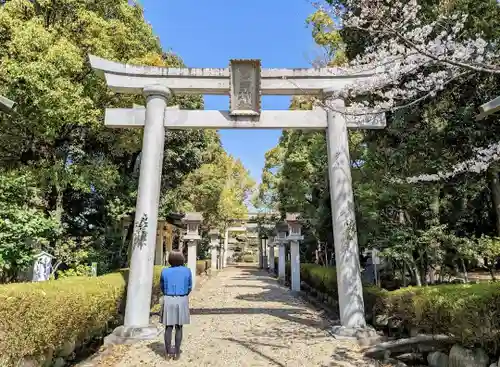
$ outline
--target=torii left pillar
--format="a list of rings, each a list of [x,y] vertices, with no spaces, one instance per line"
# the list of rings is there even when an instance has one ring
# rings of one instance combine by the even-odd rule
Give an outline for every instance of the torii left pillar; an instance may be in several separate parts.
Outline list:
[[[168,88],[161,86],[154,85],[143,88],[143,93],[146,99],[146,117],[143,135],[141,164],[132,245],[132,253],[128,280],[124,324],[116,329],[104,343],[118,343],[133,339],[141,340],[156,338],[161,331],[158,327],[150,324],[150,312],[152,291],[154,259],[156,243],[157,224],[162,170],[165,135],[164,121],[167,101],[171,94]]]

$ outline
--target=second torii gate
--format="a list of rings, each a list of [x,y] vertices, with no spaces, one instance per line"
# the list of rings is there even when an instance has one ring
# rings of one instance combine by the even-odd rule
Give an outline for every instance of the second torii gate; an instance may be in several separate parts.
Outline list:
[[[371,78],[375,74],[351,73],[334,68],[318,69],[261,69],[259,60],[231,60],[229,68],[219,69],[168,68],[132,65],[117,63],[90,55],[90,62],[95,71],[104,76],[108,86],[115,92],[131,94],[144,94],[147,106],[128,109],[115,108],[106,110],[104,125],[117,128],[144,128],[140,174],[134,230],[134,236],[124,326],[119,330],[122,336],[141,338],[149,337],[152,333],[149,323],[149,312],[158,209],[165,137],[165,129],[187,129],[192,128],[215,129],[327,129],[327,139],[330,189],[337,270],[340,316],[342,327],[338,334],[351,335],[366,327],[355,219],[347,129],[379,129],[385,127],[385,115],[350,116],[341,112],[345,110],[344,100],[335,99],[332,104],[336,111],[319,108],[308,111],[261,111],[261,95],[328,95],[362,79]],[[230,95],[230,111],[214,111],[167,109],[167,101],[174,94]]]

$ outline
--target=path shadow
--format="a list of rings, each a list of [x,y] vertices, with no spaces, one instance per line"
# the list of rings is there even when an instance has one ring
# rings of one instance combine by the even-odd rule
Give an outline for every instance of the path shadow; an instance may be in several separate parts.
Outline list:
[[[240,340],[233,338],[225,338],[222,340],[226,340],[240,345],[252,352],[260,356],[268,361],[274,365],[280,367],[286,367],[286,366],[275,359],[267,355],[260,351],[252,345],[254,345],[257,343]]]
[[[345,347],[337,347],[333,355],[331,356],[332,360],[329,365],[331,367],[345,367],[347,362],[350,366],[357,367],[362,367],[373,366],[375,362],[366,358],[360,357],[362,358],[356,358],[352,356],[354,352]]]
[[[306,318],[312,314],[301,310],[293,308],[212,308],[197,308],[191,310],[191,315],[224,315],[257,314],[264,314],[279,318],[289,323],[273,327],[257,328],[252,330],[251,333],[253,336],[282,338],[287,336],[294,337],[300,337],[304,339],[319,338],[324,338],[328,337],[326,332],[330,326],[325,320],[318,318]]]
[[[223,287],[228,288],[248,288],[267,289],[279,289],[282,288],[278,285],[277,284],[273,285],[269,284],[270,285],[263,286],[248,284],[249,285],[244,284],[246,285],[226,285]]]
[[[163,358],[165,358],[165,347],[163,342],[159,341],[155,341],[155,342],[148,344],[148,348],[152,350],[154,353]]]

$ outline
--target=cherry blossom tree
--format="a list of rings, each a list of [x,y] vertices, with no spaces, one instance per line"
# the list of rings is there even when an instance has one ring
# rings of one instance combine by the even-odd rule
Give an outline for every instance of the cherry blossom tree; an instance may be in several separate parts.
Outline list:
[[[348,85],[331,98],[345,98],[349,103],[342,113],[359,116],[387,112],[393,112],[410,107],[433,97],[452,83],[463,82],[486,75],[500,78],[500,54],[498,39],[493,39],[483,32],[471,36],[464,30],[470,17],[466,14],[453,9],[444,7],[442,12],[435,16],[430,16],[426,12],[430,8],[422,6],[423,0],[336,0],[314,4],[318,10],[327,14],[334,20],[331,31],[354,31],[364,35],[371,40],[360,53],[346,65],[343,71],[347,73],[361,73],[369,77],[359,79],[357,83]],[[475,149],[475,155],[469,159],[452,166],[450,170],[431,174],[408,177],[406,182],[435,181],[449,178],[463,172],[478,172],[486,170],[491,163],[500,159],[500,142],[484,147]],[[318,102],[329,109],[334,109],[328,101]],[[500,6],[497,14],[500,18]]]

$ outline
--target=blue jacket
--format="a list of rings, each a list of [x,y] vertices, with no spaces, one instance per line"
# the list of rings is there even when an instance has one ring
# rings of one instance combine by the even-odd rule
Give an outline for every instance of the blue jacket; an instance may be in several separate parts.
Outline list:
[[[162,291],[164,295],[173,296],[180,296],[189,295],[192,289],[192,277],[191,270],[184,266],[179,266],[175,267],[163,268],[160,279],[160,286]]]

